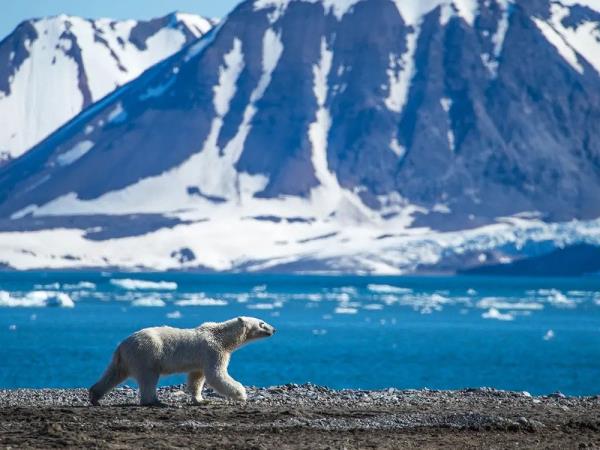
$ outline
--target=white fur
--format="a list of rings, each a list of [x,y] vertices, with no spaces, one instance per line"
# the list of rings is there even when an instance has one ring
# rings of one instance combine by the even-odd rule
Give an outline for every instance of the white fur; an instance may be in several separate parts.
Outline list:
[[[164,326],[140,330],[127,338],[117,347],[112,360],[101,379],[89,391],[91,403],[96,405],[105,394],[129,377],[136,379],[140,388],[140,404],[145,405],[159,403],[156,388],[160,375],[179,373],[188,373],[188,388],[195,402],[202,402],[202,389],[205,381],[219,393],[227,398],[243,401],[247,398],[245,387],[229,376],[227,370],[231,353],[241,346],[251,341],[270,336],[276,331],[272,326],[259,319],[248,317],[239,317],[222,323],[208,322],[194,329],[180,329]]]

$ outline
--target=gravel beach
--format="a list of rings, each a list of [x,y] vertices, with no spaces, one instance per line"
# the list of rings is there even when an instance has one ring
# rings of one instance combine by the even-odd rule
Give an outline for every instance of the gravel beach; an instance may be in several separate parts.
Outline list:
[[[158,396],[167,405],[163,407],[137,407],[137,391],[126,387],[116,389],[104,399],[101,407],[88,406],[86,389],[42,389],[0,390],[0,447],[5,448],[45,448],[68,447],[116,448],[139,447],[166,448],[180,447],[213,448],[398,448],[402,447],[439,448],[450,446],[468,448],[600,448],[600,397],[566,397],[561,394],[540,397],[485,388],[456,391],[406,390],[387,389],[378,391],[344,390],[337,391],[309,384],[248,389],[249,400],[242,404],[222,400],[209,391],[205,392],[206,403],[195,407],[181,385],[161,388]]]

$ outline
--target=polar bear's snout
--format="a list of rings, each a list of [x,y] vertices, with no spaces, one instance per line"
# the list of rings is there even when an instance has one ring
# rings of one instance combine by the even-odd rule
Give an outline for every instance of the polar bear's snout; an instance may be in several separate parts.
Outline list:
[[[241,318],[248,327],[248,338],[251,340],[269,337],[273,335],[276,331],[275,327],[259,319],[246,317]]]
[[[276,331],[276,330],[273,326],[268,324],[264,322],[261,322],[261,327],[264,331],[267,336],[272,336]]]

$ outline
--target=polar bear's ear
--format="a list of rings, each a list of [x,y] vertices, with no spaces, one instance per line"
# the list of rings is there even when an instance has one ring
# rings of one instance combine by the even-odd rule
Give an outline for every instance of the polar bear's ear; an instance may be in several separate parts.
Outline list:
[[[244,323],[244,319],[242,317],[238,317],[237,319],[239,323]]]

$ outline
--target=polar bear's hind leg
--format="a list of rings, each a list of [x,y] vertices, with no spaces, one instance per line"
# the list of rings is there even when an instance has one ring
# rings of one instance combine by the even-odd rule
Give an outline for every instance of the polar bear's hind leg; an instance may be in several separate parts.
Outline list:
[[[137,381],[139,385],[140,393],[140,405],[161,405],[161,403],[158,399],[157,394],[157,386],[159,378],[159,374],[151,371],[141,374],[137,377]]]
[[[128,373],[126,369],[123,365],[122,359],[120,356],[118,348],[111,362],[98,382],[93,385],[89,390],[89,396],[90,402],[94,405],[99,405],[99,401],[111,390],[119,384],[128,378]]]

